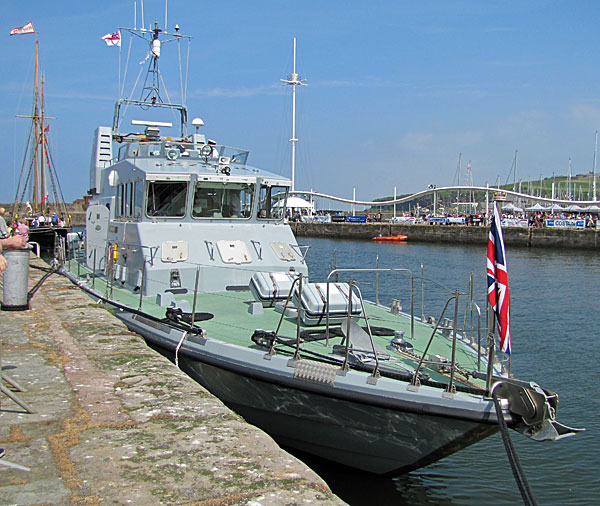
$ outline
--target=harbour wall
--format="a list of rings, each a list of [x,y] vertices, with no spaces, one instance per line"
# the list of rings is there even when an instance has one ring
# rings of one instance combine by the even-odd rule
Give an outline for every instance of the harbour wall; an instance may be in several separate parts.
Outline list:
[[[487,243],[489,231],[488,227],[483,226],[408,224],[376,223],[340,223],[300,222],[289,223],[297,237],[322,237],[338,239],[368,240],[376,236],[407,235],[411,242],[482,245]],[[600,249],[600,230],[590,229],[581,230],[537,227],[530,228],[522,227],[507,227],[503,229],[506,245],[551,249],[555,247],[594,250]],[[71,218],[72,227],[85,227],[85,213],[89,199],[89,195],[66,205]],[[8,210],[12,210],[12,204],[0,204]]]
[[[489,228],[485,226],[439,225],[416,224],[412,225],[384,223],[334,223],[297,222],[289,224],[297,237],[318,237],[336,239],[369,240],[377,236],[384,236],[407,235],[410,242],[484,245],[488,242]],[[568,248],[592,250],[600,250],[600,231],[593,229],[574,230],[570,229],[555,229],[539,227],[504,227],[503,231],[506,245],[539,248]]]

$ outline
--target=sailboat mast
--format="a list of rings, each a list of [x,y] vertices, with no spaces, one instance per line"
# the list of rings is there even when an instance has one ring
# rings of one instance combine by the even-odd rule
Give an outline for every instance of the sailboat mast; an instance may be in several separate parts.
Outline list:
[[[595,148],[594,153],[593,174],[593,200],[595,201],[597,200],[596,181],[596,172],[597,160],[598,138],[598,130],[596,130],[595,133]]]
[[[513,191],[516,191],[517,174],[518,158],[518,150],[515,150],[514,164],[513,181]]]
[[[40,146],[39,144],[40,152],[40,191],[41,201],[40,207],[43,212],[43,208],[44,198],[46,194],[46,186],[44,164],[45,151],[46,147],[46,143],[44,125],[44,77],[42,74],[41,79],[41,104],[40,127]]]
[[[461,165],[462,153],[459,153],[459,156],[457,168],[457,186],[461,186],[460,185]],[[456,207],[457,211],[457,215],[459,206],[458,202],[460,202],[460,190],[457,190],[457,205]]]
[[[35,92],[33,122],[34,133],[33,138],[36,144],[33,150],[33,165],[34,179],[32,201],[33,212],[37,212],[38,208],[38,195],[39,189],[38,172],[37,168],[39,164],[38,158],[39,154],[38,147],[39,149],[39,109],[38,104],[39,96],[38,85],[39,79],[38,75],[39,63],[38,59],[39,57],[39,39],[36,31],[35,60],[35,83],[34,88]]]
[[[572,163],[571,158],[569,158],[568,168],[568,172],[567,193],[567,199],[572,201],[573,197],[572,186]]]

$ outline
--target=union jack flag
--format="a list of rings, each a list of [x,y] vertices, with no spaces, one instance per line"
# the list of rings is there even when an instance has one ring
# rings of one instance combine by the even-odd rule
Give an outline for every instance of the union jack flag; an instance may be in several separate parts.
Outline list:
[[[496,205],[494,205],[494,215],[492,218],[489,236],[487,254],[487,271],[488,301],[494,311],[496,316],[498,332],[500,337],[500,347],[505,354],[510,355],[511,351],[510,319],[509,302],[509,289],[505,249],[499,213]]]

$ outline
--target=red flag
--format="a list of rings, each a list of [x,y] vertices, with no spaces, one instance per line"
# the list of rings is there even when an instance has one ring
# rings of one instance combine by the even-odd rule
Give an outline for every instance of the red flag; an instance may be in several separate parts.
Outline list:
[[[15,35],[24,34],[35,33],[35,30],[31,21],[21,27],[17,27],[11,30],[9,34],[10,36]]]
[[[500,217],[496,205],[494,205],[494,215],[491,222],[488,245],[487,256],[487,266],[488,300],[496,315],[498,332],[500,337],[500,344],[502,351],[508,355],[511,354],[510,313],[509,308],[509,290],[505,249]]]

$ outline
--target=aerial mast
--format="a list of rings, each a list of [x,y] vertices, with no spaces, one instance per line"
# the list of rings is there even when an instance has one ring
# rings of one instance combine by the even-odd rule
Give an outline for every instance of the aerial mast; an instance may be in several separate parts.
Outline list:
[[[295,191],[295,145],[298,140],[296,137],[296,86],[300,85],[305,86],[307,85],[305,80],[301,79],[296,70],[296,39],[294,36],[293,41],[293,72],[288,77],[288,79],[280,79],[284,84],[292,86],[292,137],[288,140],[292,143],[291,178],[291,191]]]

